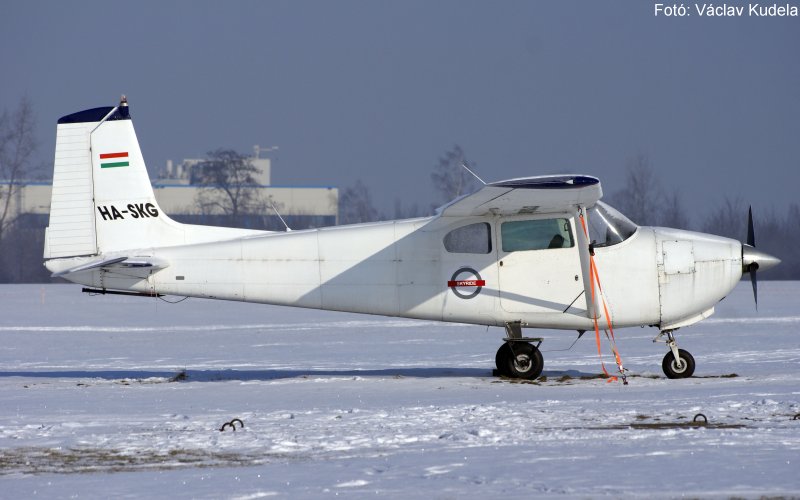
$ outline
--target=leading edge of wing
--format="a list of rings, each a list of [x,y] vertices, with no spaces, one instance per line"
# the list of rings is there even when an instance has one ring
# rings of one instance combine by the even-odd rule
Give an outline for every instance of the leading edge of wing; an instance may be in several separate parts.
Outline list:
[[[439,214],[444,217],[498,215],[509,215],[571,211],[577,206],[592,207],[602,196],[602,190],[599,178],[583,175],[549,175],[511,179],[487,184],[476,192],[457,199],[441,208]]]

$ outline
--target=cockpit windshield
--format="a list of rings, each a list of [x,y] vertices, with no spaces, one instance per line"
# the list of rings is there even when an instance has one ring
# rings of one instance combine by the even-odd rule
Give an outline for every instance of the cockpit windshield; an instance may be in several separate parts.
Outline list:
[[[638,226],[614,208],[602,202],[598,201],[593,208],[588,210],[589,233],[591,243],[596,247],[611,246],[620,243],[633,235]]]

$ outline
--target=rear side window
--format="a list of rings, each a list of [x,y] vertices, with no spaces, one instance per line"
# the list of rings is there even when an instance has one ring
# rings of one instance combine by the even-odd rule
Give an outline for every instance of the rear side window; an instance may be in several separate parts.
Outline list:
[[[556,218],[558,219],[526,220],[504,222],[501,227],[502,247],[504,252],[550,249],[559,248],[569,248],[575,245],[569,220],[565,218]]]
[[[487,254],[492,251],[491,232],[489,223],[475,223],[452,230],[445,235],[443,242],[446,250],[451,253],[462,253]]]

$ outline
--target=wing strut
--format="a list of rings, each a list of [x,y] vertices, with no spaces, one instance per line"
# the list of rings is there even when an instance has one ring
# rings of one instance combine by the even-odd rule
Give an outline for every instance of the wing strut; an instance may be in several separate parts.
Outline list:
[[[588,239],[588,234],[584,219],[585,208],[579,205],[576,215],[576,220],[580,220],[583,230],[577,230],[576,232],[584,290],[584,296],[586,303],[587,314],[589,319],[593,319],[597,316],[593,297],[591,267],[590,243]]]
[[[608,329],[603,330],[610,343],[612,351],[624,384],[628,384],[621,358],[616,345],[612,322],[600,281],[594,257],[593,247],[588,242],[589,236],[585,218],[586,212],[584,206],[578,206],[577,215],[583,229],[578,231],[579,252],[581,263],[581,267],[584,278],[584,287],[589,290],[585,291],[588,315],[593,322],[596,335],[596,341],[603,371],[608,378],[609,382],[618,380],[609,374],[602,359],[601,342],[600,338],[596,295],[600,296]],[[598,294],[595,293],[595,283],[597,284]],[[585,279],[588,273],[589,279]]]

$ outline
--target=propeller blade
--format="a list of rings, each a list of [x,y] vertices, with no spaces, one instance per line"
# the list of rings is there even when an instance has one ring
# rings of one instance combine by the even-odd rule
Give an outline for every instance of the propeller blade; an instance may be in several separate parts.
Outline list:
[[[753,291],[756,310],[757,310],[757,276],[756,274],[759,267],[758,263],[755,260],[746,265],[745,269],[750,272],[749,273]],[[750,206],[748,211],[747,238],[747,246],[749,246],[751,251],[755,251],[755,244],[754,227],[752,213],[752,206]],[[743,244],[742,249],[743,265],[745,258],[745,247]]]
[[[750,207],[748,215],[748,226],[747,243],[742,243],[741,247],[742,255],[742,276],[745,272],[749,273],[752,285],[756,310],[758,305],[757,280],[757,271],[770,269],[782,261],[778,258],[761,251],[755,250],[755,242],[752,212],[752,207]]]

